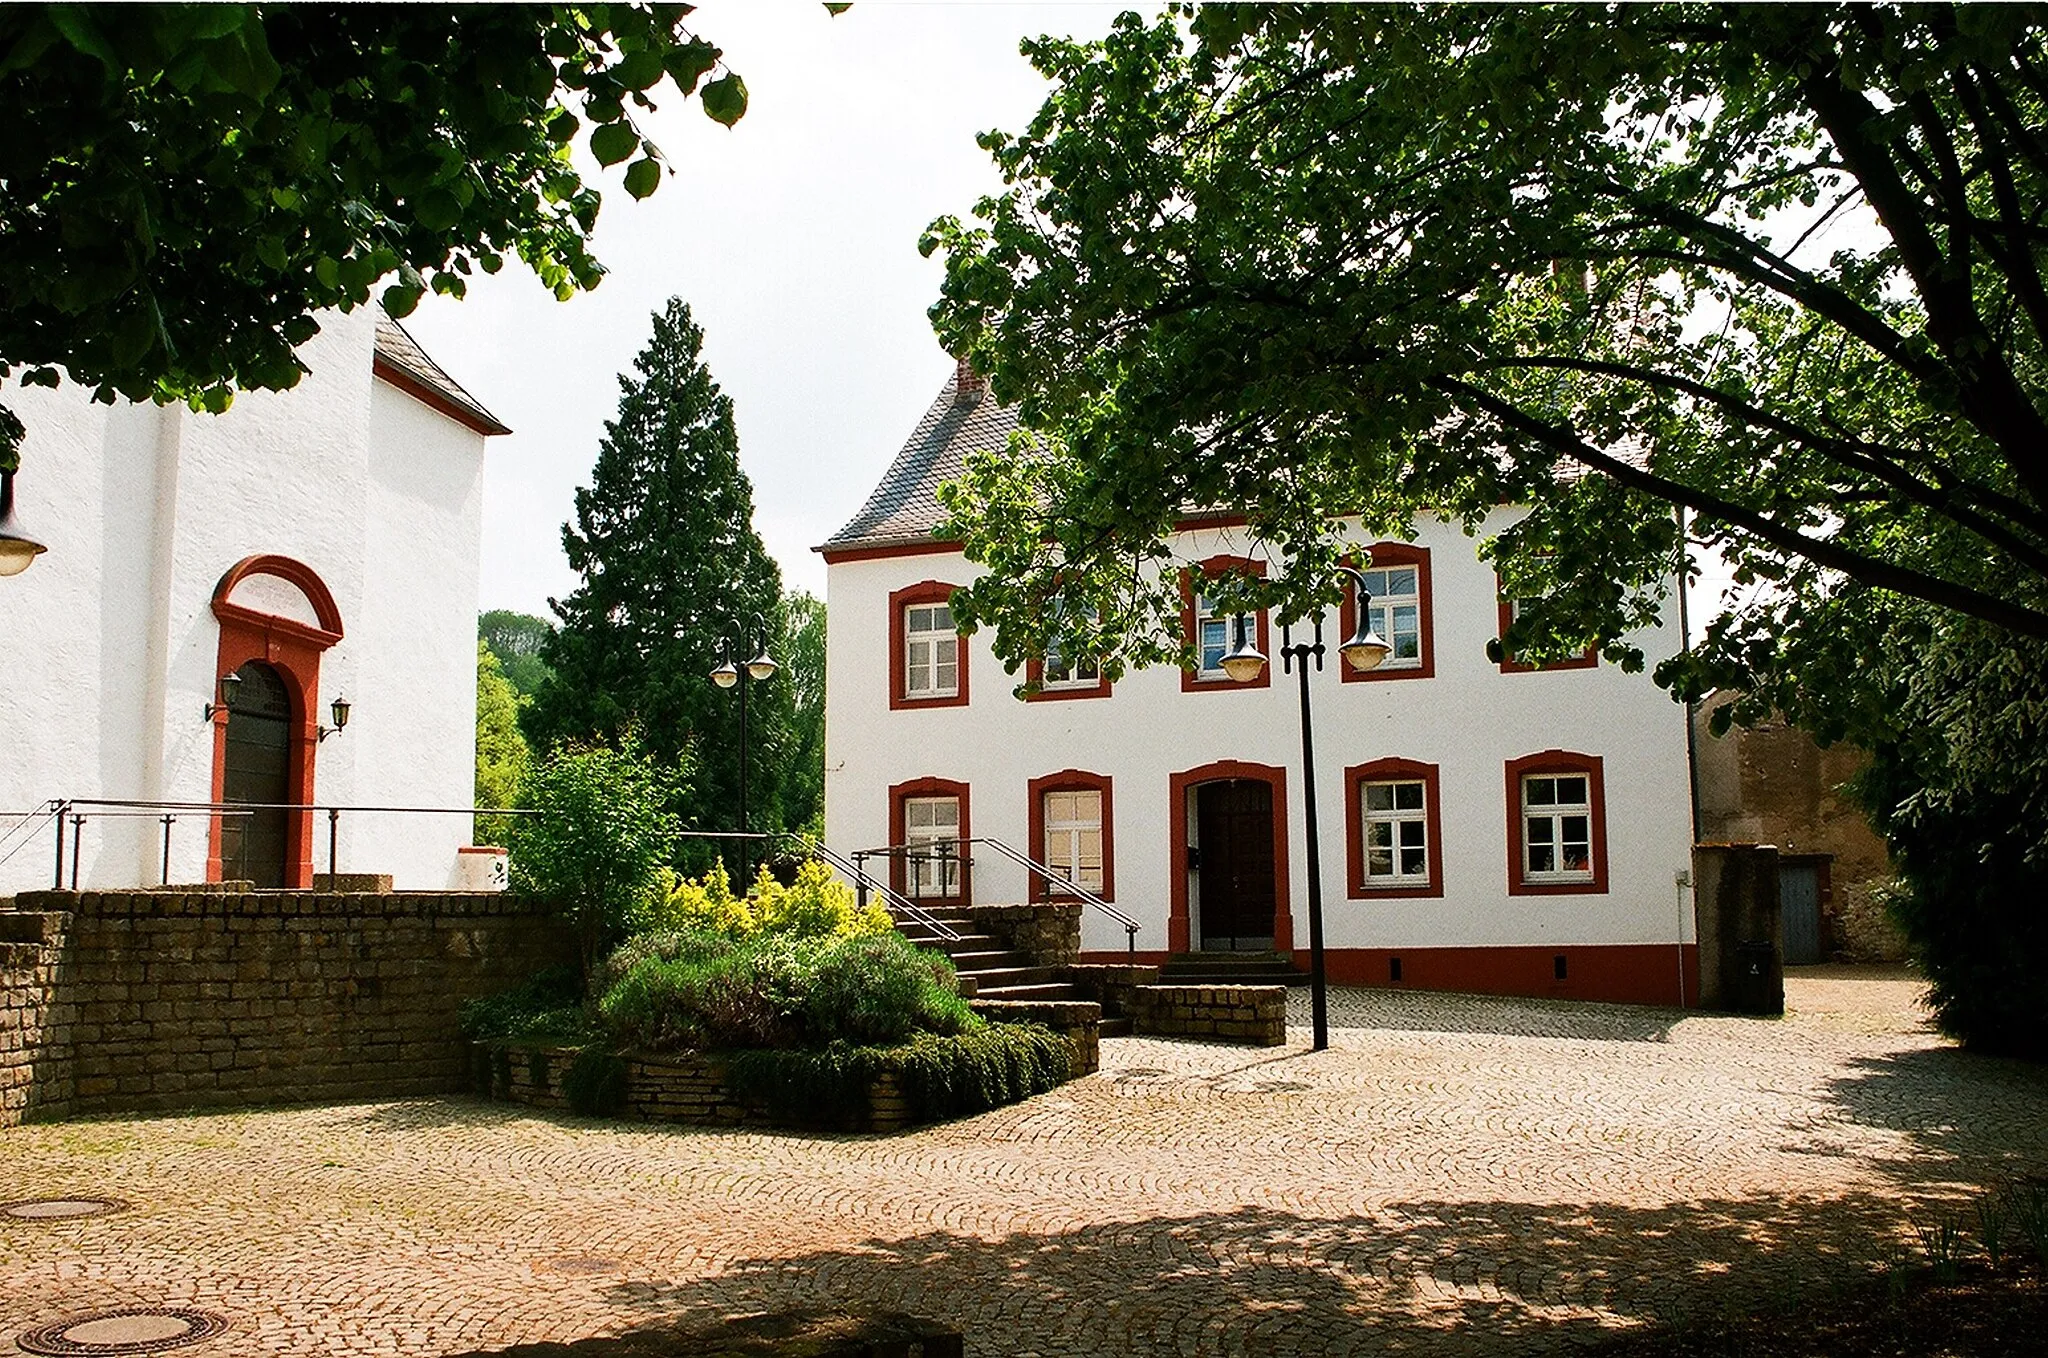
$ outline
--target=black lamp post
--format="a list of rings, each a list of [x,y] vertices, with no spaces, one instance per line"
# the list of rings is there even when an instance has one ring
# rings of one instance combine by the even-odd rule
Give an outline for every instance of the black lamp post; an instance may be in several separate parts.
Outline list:
[[[1321,610],[1313,618],[1313,640],[1297,643],[1291,638],[1291,626],[1283,626],[1283,669],[1299,674],[1299,706],[1301,715],[1311,973],[1313,1050],[1328,1048],[1328,1030],[1317,790],[1314,763],[1312,713],[1309,683],[1310,665],[1321,671],[1326,648],[1322,636]],[[1371,628],[1371,599],[1363,573],[1349,566],[1337,568],[1355,585],[1358,602],[1356,626],[1338,649],[1347,663],[1360,673],[1377,667],[1391,652],[1391,645]],[[1240,615],[1237,626],[1237,647],[1223,660],[1224,669],[1235,682],[1248,682],[1257,678],[1267,660],[1249,641],[1245,619]]]
[[[772,677],[779,667],[769,654],[765,621],[757,614],[753,617],[752,634],[756,639],[756,655],[742,665],[735,663],[733,657],[735,649],[729,641],[721,642],[721,663],[709,673],[711,681],[720,688],[731,689],[737,687],[740,730],[739,773],[740,831],[743,836],[748,833],[748,680],[762,681]],[[740,843],[740,889],[744,893],[750,884],[750,844],[744,837]]]

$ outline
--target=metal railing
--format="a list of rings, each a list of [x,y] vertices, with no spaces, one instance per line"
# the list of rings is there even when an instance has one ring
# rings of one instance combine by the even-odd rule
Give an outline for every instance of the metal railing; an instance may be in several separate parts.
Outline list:
[[[185,812],[208,819],[249,817],[261,811],[282,811],[288,814],[326,812],[328,819],[327,877],[336,877],[341,816],[345,814],[444,814],[525,816],[543,813],[519,809],[237,802],[189,802],[141,799],[71,798],[50,800],[36,814],[57,823],[53,889],[66,890],[65,821],[70,821],[70,890],[77,889],[84,825],[88,819],[156,819],[163,827],[160,885],[169,885],[172,828]],[[39,823],[31,827],[31,835],[43,827]]]
[[[974,858],[955,849],[982,843],[1045,882],[1048,887],[1102,913],[1126,930],[1128,951],[1135,954],[1135,941],[1141,925],[1132,917],[1057,870],[1028,856],[1003,840],[990,836],[978,836],[963,840],[938,840],[930,851],[917,844],[890,845],[857,851],[852,857],[864,869],[867,857],[885,857],[910,865],[938,863],[937,879],[942,891],[948,881],[948,866],[958,864],[962,874],[961,897],[972,899],[969,887]]]
[[[850,858],[831,849],[822,842],[791,835],[791,839],[804,850],[822,859],[853,881],[859,906],[866,908],[871,891],[881,896],[893,909],[947,941],[956,941],[962,936],[949,925],[928,912],[914,900],[868,873],[865,866],[866,852],[857,852]]]
[[[1134,954],[1136,937],[1141,927],[1136,920],[1065,875],[1034,859],[996,837],[978,836],[965,842],[984,844],[1045,881],[1049,888],[1073,897],[1087,907],[1092,907],[1123,927],[1127,935],[1127,949]]]

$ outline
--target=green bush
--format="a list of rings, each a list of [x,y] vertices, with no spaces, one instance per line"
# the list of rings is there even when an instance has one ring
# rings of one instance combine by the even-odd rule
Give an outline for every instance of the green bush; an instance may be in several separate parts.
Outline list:
[[[868,1045],[895,1045],[917,1033],[955,1034],[973,1025],[974,1019],[967,1003],[957,995],[952,963],[941,954],[921,951],[895,932],[835,940],[819,953],[809,993],[805,996],[802,1010],[807,1031],[824,1039]]]
[[[864,1125],[869,1114],[868,1093],[880,1072],[897,1072],[914,1121],[935,1121],[999,1107],[1056,1087],[1070,1077],[1072,1050],[1065,1038],[1041,1025],[987,1024],[948,1037],[924,1032],[899,1045],[884,1047],[836,1043],[819,1050],[758,1050],[733,1053],[729,1067],[730,1084],[741,1097],[764,1103],[779,1120],[808,1125],[848,1128]]]
[[[592,1044],[577,1052],[561,1076],[563,1097],[572,1111],[587,1116],[607,1116],[617,1111],[624,1103],[627,1073],[624,1060],[617,1054],[599,1044]]]
[[[610,943],[637,926],[661,887],[664,860],[675,834],[675,818],[664,809],[667,793],[651,762],[630,745],[620,751],[601,747],[559,746],[527,773],[524,789],[525,807],[541,814],[517,817],[511,837],[511,863],[516,885],[568,909],[577,927],[586,978]]]
[[[460,1029],[470,1040],[493,1043],[545,1041],[572,1044],[588,1040],[596,1031],[582,1003],[582,991],[577,973],[568,966],[546,969],[511,990],[465,1003],[460,1010]]]

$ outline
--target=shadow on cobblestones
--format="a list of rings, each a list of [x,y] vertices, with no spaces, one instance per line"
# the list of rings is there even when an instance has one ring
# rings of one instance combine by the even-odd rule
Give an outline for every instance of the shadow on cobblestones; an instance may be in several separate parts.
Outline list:
[[[1893,1165],[1889,1171],[1904,1182],[1933,1183],[1948,1180],[1959,1161],[1969,1161],[1969,1179],[1982,1180],[1986,1161],[2007,1163],[2014,1171],[2037,1166],[2043,1111],[2048,1108],[2048,1067],[1941,1046],[1860,1056],[1845,1062],[1841,1073],[1828,1080],[1827,1094],[1847,1122],[1904,1133],[1921,1153]]]
[[[614,1283],[604,1293],[610,1306],[645,1317],[617,1346],[578,1345],[595,1358],[639,1353],[653,1331],[737,1311],[794,1307],[889,1307],[959,1326],[977,1354],[1507,1354],[1584,1344],[1636,1322],[1719,1315],[1760,1302],[1782,1303],[1829,1292],[1870,1268],[1904,1226],[1898,1199],[1865,1195],[1823,1200],[1722,1200],[1647,1211],[1594,1203],[1578,1209],[1497,1202],[1395,1201],[1372,1215],[1317,1219],[1268,1208],[1098,1224],[1056,1235],[1020,1233],[993,1240],[944,1230],[836,1249],[734,1261],[714,1276],[686,1281]]]
[[[1674,1027],[1688,1016],[1687,1011],[1640,1006],[1477,996],[1344,987],[1330,990],[1330,1023],[1333,1028],[1568,1038],[1581,1040],[1667,1042]],[[1310,1022],[1309,994],[1298,987],[1289,993],[1289,1025],[1304,1027]]]
[[[361,1115],[353,1120],[355,1126],[371,1131],[405,1133],[444,1128],[498,1127],[535,1117],[535,1110],[518,1104],[494,1102],[469,1095],[452,1095],[380,1103],[362,1108]],[[557,1114],[552,1120],[573,1125],[586,1120]]]

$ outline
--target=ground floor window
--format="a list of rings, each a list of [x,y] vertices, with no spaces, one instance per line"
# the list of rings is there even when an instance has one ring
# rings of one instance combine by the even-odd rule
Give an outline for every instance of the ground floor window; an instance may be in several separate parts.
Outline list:
[[[1111,843],[1112,832],[1110,779],[1078,770],[1069,770],[1030,782],[1030,856],[1061,880],[1050,882],[1032,873],[1031,898],[1041,899],[1060,896],[1063,881],[1102,898],[1111,898],[1113,890]]]
[[[1443,895],[1441,823],[1437,765],[1391,757],[1346,769],[1347,817],[1350,896],[1357,898],[1435,896]]]
[[[1563,751],[1548,751],[1509,763],[1507,770],[1509,826],[1509,890],[1517,894],[1605,892],[1606,868],[1603,769],[1600,758]]]
[[[967,785],[940,779],[924,779],[891,788],[891,844],[897,847],[891,863],[892,885],[898,892],[922,903],[964,903],[971,869],[969,849]]]

